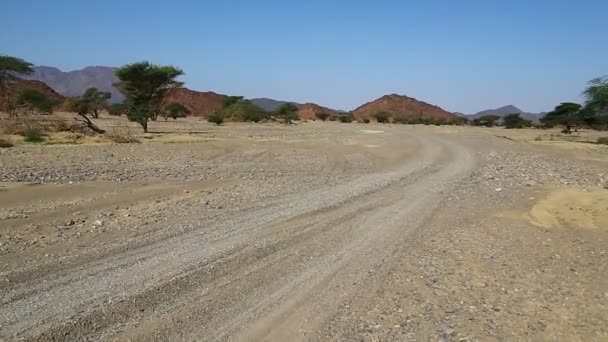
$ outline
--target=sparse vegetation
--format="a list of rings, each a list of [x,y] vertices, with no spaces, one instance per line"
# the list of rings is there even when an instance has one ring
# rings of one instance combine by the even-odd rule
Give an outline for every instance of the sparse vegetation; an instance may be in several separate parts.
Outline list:
[[[371,123],[370,122],[370,119],[368,118],[363,118],[360,122],[367,124]]]
[[[127,125],[129,124],[125,123],[113,128],[105,136],[113,142],[122,144],[131,143],[138,143],[140,142],[135,135],[132,128]]]
[[[386,112],[380,112],[376,114],[375,117],[378,123],[388,123],[390,119],[390,114]]]
[[[596,142],[597,144],[608,145],[608,137],[602,137],[598,138]]]
[[[168,91],[174,88],[180,87],[183,83],[176,80],[176,78],[184,74],[181,69],[171,66],[161,66],[152,64],[146,61],[124,65],[116,71],[116,75],[120,81],[116,85],[126,97],[128,106],[127,112],[127,116],[129,120],[140,124],[146,134],[148,131],[148,124],[149,120],[156,120],[163,106],[163,102]]]
[[[24,141],[29,142],[36,143],[44,141],[42,134],[39,129],[33,128],[29,128],[25,133],[25,137]]]

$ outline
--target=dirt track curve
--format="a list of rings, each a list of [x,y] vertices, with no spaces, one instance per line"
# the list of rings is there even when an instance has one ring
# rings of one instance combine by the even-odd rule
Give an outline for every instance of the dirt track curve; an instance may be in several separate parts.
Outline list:
[[[106,243],[84,245],[75,253],[37,262],[19,261],[19,267],[3,267],[0,277],[11,280],[1,284],[0,340],[22,339],[27,340],[263,340],[282,341],[350,338],[347,325],[342,329],[331,322],[339,322],[351,303],[369,302],[380,279],[390,276],[398,263],[411,256],[411,251],[431,235],[438,210],[448,201],[454,201],[454,188],[478,168],[478,156],[471,144],[447,135],[421,133],[411,130],[392,134],[411,151],[384,167],[347,177],[342,180],[267,199],[232,210],[228,216],[200,216],[197,208],[174,215],[164,224],[174,229],[150,229],[147,233]],[[340,150],[327,149],[328,161],[320,168],[326,172],[344,172],[344,160],[339,161]],[[451,336],[448,328],[436,336]]]

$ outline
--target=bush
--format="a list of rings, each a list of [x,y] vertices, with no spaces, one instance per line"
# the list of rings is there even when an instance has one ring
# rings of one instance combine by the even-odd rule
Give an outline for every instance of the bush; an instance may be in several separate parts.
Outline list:
[[[389,122],[390,114],[386,112],[380,112],[375,115],[375,116],[378,123],[387,123]]]
[[[330,117],[330,113],[324,112],[320,112],[315,114],[316,118],[321,119],[319,120],[325,121]]]
[[[224,115],[218,112],[215,113],[208,117],[208,122],[213,123],[214,123],[219,126],[219,125],[223,124],[224,120]]]
[[[601,137],[597,139],[596,143],[599,144],[608,145],[608,137]]]
[[[359,121],[366,124],[369,124],[370,123],[370,119],[366,118],[363,118],[362,121]]]
[[[122,143],[138,143],[140,142],[136,137],[131,128],[127,124],[123,124],[112,129],[106,135],[112,142],[124,144]]]
[[[336,115],[330,115],[329,117],[329,121],[336,121],[338,120],[338,116]]]
[[[353,116],[349,115],[340,115],[339,117],[339,121],[342,123],[351,123],[353,120]]]
[[[41,142],[44,140],[42,136],[42,134],[38,129],[32,128],[28,129],[25,133],[25,141],[34,143]]]
[[[0,138],[0,148],[9,148],[14,146],[12,142],[6,139]]]

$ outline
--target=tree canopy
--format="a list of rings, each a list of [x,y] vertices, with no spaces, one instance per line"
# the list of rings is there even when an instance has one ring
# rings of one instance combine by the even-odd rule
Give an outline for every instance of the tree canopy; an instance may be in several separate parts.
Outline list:
[[[564,102],[557,106],[556,106],[554,110],[546,114],[541,120],[542,123],[549,126],[561,125],[565,126],[566,133],[570,134],[572,127],[580,124],[581,120],[580,112],[582,108],[581,104],[569,102]]]
[[[0,90],[8,86],[12,83],[20,79],[22,76],[31,74],[34,70],[33,69],[33,64],[19,58],[5,55],[0,55]]]
[[[111,94],[108,92],[103,92],[94,87],[87,89],[81,97],[76,97],[71,100],[70,106],[73,110],[79,114],[90,115],[95,118],[98,118],[100,112],[106,105],[106,101],[111,98]]]
[[[530,127],[533,123],[529,120],[522,118],[519,113],[512,113],[514,114],[509,114],[503,117],[504,124],[505,128],[509,129],[518,128]]]
[[[589,109],[594,111],[599,114],[608,114],[608,76],[602,76],[589,81],[588,86],[583,93],[586,98],[586,105]]]
[[[148,120],[156,120],[163,106],[165,97],[168,91],[174,88],[180,87],[183,83],[176,80],[178,77],[184,74],[182,70],[173,66],[164,66],[156,65],[144,61],[123,66],[116,71],[116,75],[119,81],[116,85],[125,96],[128,105],[127,116],[129,120],[139,123],[146,133],[148,130]]]

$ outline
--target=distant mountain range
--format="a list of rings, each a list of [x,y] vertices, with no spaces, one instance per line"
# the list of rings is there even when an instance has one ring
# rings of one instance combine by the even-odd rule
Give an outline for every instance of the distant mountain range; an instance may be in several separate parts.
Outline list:
[[[36,80],[43,82],[60,94],[67,97],[81,96],[85,90],[91,87],[95,87],[102,91],[110,92],[112,95],[110,102],[114,103],[123,101],[124,97],[117,88],[112,85],[118,81],[115,75],[116,67],[97,66],[84,67],[84,69],[65,72],[54,67],[44,66],[36,66],[33,73],[25,79]]]
[[[65,72],[54,67],[44,66],[36,66],[33,73],[25,79],[43,82],[59,94],[66,97],[80,96],[87,88],[94,87],[112,94],[111,103],[122,102],[125,98],[114,85],[118,81],[115,75],[117,68],[104,66],[92,66],[77,70]],[[503,117],[508,114],[517,113],[528,120],[537,121],[545,114],[528,113],[512,105],[486,110],[470,115],[459,113],[450,113],[437,106],[433,105],[405,96],[394,94],[390,94],[363,105],[354,110],[356,118],[371,117],[381,111],[389,112],[394,116],[403,115],[426,119],[431,118],[451,119],[455,116],[460,116],[472,119],[491,114]],[[182,101],[195,115],[206,116],[221,108],[222,99],[224,95],[211,92],[199,92],[183,88],[170,93],[171,100]],[[307,119],[314,119],[315,113],[320,112],[336,113],[335,110],[312,103],[300,103],[292,102],[301,110],[301,116]],[[249,100],[257,106],[267,111],[274,111],[282,105],[289,102],[265,98],[254,98]]]
[[[465,115],[470,119],[476,119],[486,115],[496,115],[500,117],[503,117],[510,114],[516,114],[514,113],[520,114],[520,116],[528,120],[535,122],[539,121],[546,113],[531,113],[525,112],[517,107],[512,105],[508,105],[499,108],[486,110],[470,115]],[[455,113],[455,114],[463,115],[459,113]]]

